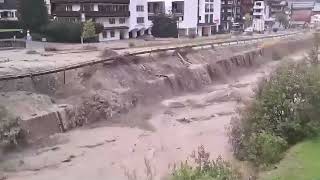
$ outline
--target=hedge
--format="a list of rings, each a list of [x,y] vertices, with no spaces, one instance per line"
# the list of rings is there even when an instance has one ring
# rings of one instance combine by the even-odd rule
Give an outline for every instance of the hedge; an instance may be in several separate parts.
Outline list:
[[[80,42],[81,32],[82,27],[81,23],[69,22],[50,22],[46,27],[42,29],[43,35],[53,40],[51,41],[62,42]]]

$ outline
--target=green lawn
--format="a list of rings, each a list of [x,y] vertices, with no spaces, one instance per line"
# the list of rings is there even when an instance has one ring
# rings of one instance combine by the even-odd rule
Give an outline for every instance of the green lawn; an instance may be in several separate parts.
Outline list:
[[[306,141],[295,146],[291,148],[288,152],[286,156],[277,166],[279,168],[262,174],[260,179],[263,180],[320,180],[320,137],[315,139]]]

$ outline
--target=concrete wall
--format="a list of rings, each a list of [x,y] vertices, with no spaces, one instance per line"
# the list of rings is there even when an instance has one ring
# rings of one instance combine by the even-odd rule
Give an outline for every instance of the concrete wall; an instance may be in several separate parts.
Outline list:
[[[182,28],[197,28],[197,19],[198,15],[197,10],[197,0],[185,0],[184,3],[184,19],[180,24],[179,22],[179,27]]]

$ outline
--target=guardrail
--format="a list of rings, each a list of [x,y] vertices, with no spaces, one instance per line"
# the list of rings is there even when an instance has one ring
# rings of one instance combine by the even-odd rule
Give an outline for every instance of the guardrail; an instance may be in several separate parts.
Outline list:
[[[301,32],[293,32],[295,33],[290,33],[278,35],[272,35],[260,37],[250,38],[242,38],[234,40],[220,40],[212,42],[187,43],[183,44],[176,45],[170,46],[160,46],[147,48],[143,48],[129,49],[131,51],[122,51],[119,55],[110,57],[106,59],[99,59],[80,63],[67,65],[68,66],[59,67],[47,70],[41,70],[36,72],[19,74],[11,74],[0,76],[0,81],[19,79],[30,77],[30,78],[43,75],[52,74],[60,72],[64,72],[64,80],[65,78],[65,72],[69,70],[76,69],[83,67],[112,61],[118,58],[125,56],[130,56],[146,54],[175,50],[186,48],[193,48],[197,47],[201,48],[205,48],[208,46],[212,47],[224,45],[245,44],[249,42],[257,42],[266,39],[278,38],[287,37],[299,34]]]

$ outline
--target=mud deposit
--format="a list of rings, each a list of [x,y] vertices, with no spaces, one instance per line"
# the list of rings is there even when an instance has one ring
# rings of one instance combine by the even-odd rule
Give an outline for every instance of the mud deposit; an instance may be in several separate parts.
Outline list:
[[[122,58],[101,66],[95,66],[67,73],[66,85],[64,84],[61,75],[49,76],[35,79],[30,83],[29,79],[1,84],[3,92],[2,98],[8,97],[7,93],[17,93],[20,98],[11,98],[10,107],[17,107],[26,127],[30,129],[30,136],[33,142],[42,142],[42,146],[32,146],[23,152],[10,154],[0,167],[10,179],[38,180],[112,179],[120,180],[127,179],[126,173],[135,171],[139,179],[143,179],[145,172],[144,159],[151,163],[155,179],[160,179],[167,175],[174,163],[188,159],[190,153],[200,145],[204,145],[211,154],[212,158],[222,155],[225,159],[232,159],[226,129],[232,116],[235,116],[237,107],[249,102],[256,84],[262,77],[266,77],[281,61],[271,61],[273,49],[283,48],[284,56],[310,46],[310,42],[300,37],[295,37],[272,46],[259,48],[262,44],[223,48],[196,50],[180,50],[179,55],[175,52],[141,57]],[[44,99],[43,105],[29,107],[15,106],[24,99],[26,104]],[[41,122],[47,119],[48,113],[51,120],[46,124]],[[53,134],[53,132],[72,130],[65,133]],[[23,93],[30,97],[22,99]],[[40,128],[32,124],[41,124]],[[297,54],[294,58],[301,58]]]

